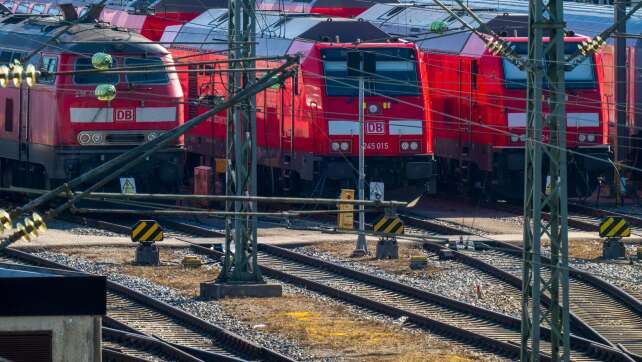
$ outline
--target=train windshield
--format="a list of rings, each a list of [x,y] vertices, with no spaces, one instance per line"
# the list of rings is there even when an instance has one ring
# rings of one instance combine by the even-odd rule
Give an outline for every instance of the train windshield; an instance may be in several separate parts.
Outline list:
[[[593,58],[589,56],[573,69],[565,72],[565,83],[567,88],[581,89],[596,88]],[[503,66],[505,82],[505,87],[514,89],[526,87],[527,75],[525,71],[520,70],[514,65],[505,59],[503,59]],[[527,43],[515,43],[514,48],[516,53],[523,56],[527,55]],[[565,55],[569,55],[574,54],[577,48],[577,43],[565,43]],[[544,86],[547,87],[545,80]]]
[[[128,83],[145,84],[166,84],[169,80],[168,76],[164,68],[158,67],[160,68],[146,69],[141,69],[141,73],[126,73],[126,79]],[[130,67],[146,67],[158,65],[162,67],[163,63],[160,58],[125,58],[125,66]]]
[[[107,83],[110,84],[117,84],[119,81],[119,75],[114,73],[108,73],[89,72],[85,73],[75,73],[73,79],[76,84],[87,85],[94,85]],[[75,63],[75,71],[82,71],[95,70],[91,62],[91,58],[78,58]]]
[[[406,48],[362,48],[358,51],[375,53],[376,73],[368,76],[365,82],[365,96],[417,96],[419,92],[417,66],[414,49]],[[358,96],[358,78],[348,76],[347,54],[355,49],[343,48],[321,49],[326,87],[326,95],[331,96]]]

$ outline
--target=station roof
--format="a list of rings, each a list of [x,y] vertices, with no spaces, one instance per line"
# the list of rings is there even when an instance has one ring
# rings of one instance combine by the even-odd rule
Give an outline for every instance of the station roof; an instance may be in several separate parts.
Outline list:
[[[367,22],[351,19],[323,16],[311,14],[288,14],[272,11],[257,11],[256,19],[257,29],[256,39],[257,43],[256,52],[259,56],[281,55],[286,54],[292,43],[296,40],[334,42],[350,42],[375,40],[386,41],[390,36],[372,24]],[[227,49],[227,9],[210,9],[187,24],[167,27],[161,41],[175,47],[195,48],[210,51]],[[180,43],[190,43],[187,47]],[[192,44],[196,42],[203,45]]]
[[[7,263],[0,263],[0,290],[5,291],[0,299],[0,316],[41,316],[86,315],[104,315],[106,311],[106,277],[57,269],[45,268]]]

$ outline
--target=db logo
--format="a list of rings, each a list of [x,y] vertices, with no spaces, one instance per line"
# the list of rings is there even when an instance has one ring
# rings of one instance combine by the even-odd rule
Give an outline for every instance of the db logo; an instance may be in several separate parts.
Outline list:
[[[128,121],[134,121],[135,119],[135,113],[134,109],[116,109],[115,112],[115,119],[117,122]]]
[[[384,122],[366,122],[366,133],[369,134],[384,134],[385,132],[385,126]]]

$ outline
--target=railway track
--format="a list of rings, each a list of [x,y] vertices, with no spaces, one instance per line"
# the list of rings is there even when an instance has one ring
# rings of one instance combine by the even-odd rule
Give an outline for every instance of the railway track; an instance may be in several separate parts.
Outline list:
[[[520,349],[520,320],[515,318],[430,293],[398,283],[346,268],[285,249],[273,246],[260,244],[259,261],[263,273],[268,277],[302,286],[348,303],[396,318],[406,317],[408,322],[463,344],[511,358],[518,358]],[[626,354],[612,347],[580,337],[573,336],[573,358],[578,361],[619,360],[630,360]],[[194,233],[196,227],[198,236],[219,237],[221,233],[205,228],[175,221],[171,229],[185,234]],[[89,225],[104,228],[118,232],[128,232],[129,227],[112,222],[101,221],[96,224],[93,219],[83,218]],[[222,253],[187,241],[194,251],[215,258],[220,258]],[[548,338],[550,331],[543,326],[542,335],[544,339]],[[550,359],[544,352],[541,357],[544,361]],[[544,341],[542,351],[546,350],[548,343]]]
[[[114,282],[107,281],[107,314],[103,320],[107,327],[131,333],[124,340],[131,342],[135,335],[149,338],[138,338],[136,343],[150,346],[152,342],[151,337],[157,341],[156,347],[151,346],[151,350],[174,354],[170,360],[191,361],[198,360],[219,361],[292,361],[289,358],[269,349],[257,345],[237,335],[156,299],[138,292]],[[18,250],[8,248],[2,251],[2,257],[6,260],[67,270],[74,269]],[[149,353],[144,348],[142,352]],[[114,351],[107,351],[108,355]]]
[[[621,289],[598,278],[588,273],[571,268],[570,273],[570,309],[574,323],[576,333],[583,331],[582,335],[591,336],[601,336],[607,341],[601,341],[627,351],[634,359],[642,361],[642,303],[638,300]],[[489,244],[494,250],[480,252],[462,251],[452,251],[456,258],[469,265],[474,266],[507,282],[514,286],[517,290],[521,290],[522,249],[511,244],[484,237],[484,243]],[[426,248],[437,253],[443,246],[425,243]],[[548,305],[551,301],[544,295],[544,304]],[[549,273],[550,269],[544,268],[544,273]],[[551,261],[546,258],[545,263]]]

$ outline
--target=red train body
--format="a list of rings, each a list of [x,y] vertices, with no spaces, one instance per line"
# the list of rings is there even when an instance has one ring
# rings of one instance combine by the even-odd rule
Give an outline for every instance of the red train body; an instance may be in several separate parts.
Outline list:
[[[49,187],[74,177],[134,146],[152,139],[183,122],[183,94],[176,74],[160,71],[146,74],[105,74],[89,73],[40,79],[32,88],[25,87],[0,89],[0,153],[2,180],[3,186],[18,185],[37,187]],[[141,36],[91,23],[80,23],[66,30],[55,45],[47,46],[28,61],[51,72],[92,69],[90,56],[97,52],[107,52],[114,57],[116,65],[122,66],[173,63],[171,56],[163,47],[153,44],[144,44],[147,40]],[[49,41],[66,23],[59,17],[12,15],[0,19],[0,63],[5,64],[25,56]],[[182,177],[183,148],[180,142],[166,148],[127,174],[135,177],[140,189],[177,189]],[[94,90],[98,83],[108,83],[116,85],[118,93],[115,99],[107,103],[95,99]],[[123,44],[114,41],[126,37],[133,43]]]
[[[462,33],[455,30],[431,37],[416,35],[430,30],[426,27],[405,25],[416,23],[416,19],[424,19],[424,23],[441,22],[448,28],[456,28],[458,24],[445,12],[429,7],[377,5],[363,15],[363,19],[371,21],[385,31],[401,34],[410,41],[415,40],[421,49],[427,71],[434,139],[434,152],[439,161],[439,175],[445,184],[458,184],[462,190],[477,194],[477,189],[491,190],[503,197],[519,198],[523,193],[524,147],[526,119],[526,74],[501,57],[493,56],[480,38],[470,33]],[[604,82],[605,71],[600,54],[591,57],[574,70],[565,74],[568,99],[566,106],[568,161],[569,187],[569,196],[585,196],[595,189],[598,177],[609,172],[608,119]],[[510,15],[497,16],[479,11],[480,16],[499,34],[520,34],[523,19],[516,20]],[[520,55],[526,57],[526,37],[505,37]],[[567,54],[574,53],[584,37],[569,37],[565,39]],[[544,176],[549,172],[545,159]],[[548,139],[548,130],[544,129],[544,138]],[[583,153],[593,157],[581,157]],[[456,24],[447,24],[448,19]],[[545,105],[544,113],[549,111]]]
[[[368,23],[343,19],[329,19],[312,16],[281,16],[277,13],[259,12],[259,19],[263,29],[269,29],[272,34],[288,34],[284,36],[257,36],[257,54],[261,56],[301,53],[301,70],[294,85],[289,81],[281,87],[266,90],[257,96],[257,124],[258,162],[266,176],[260,179],[271,185],[279,185],[282,190],[292,189],[293,185],[304,184],[313,187],[354,185],[358,151],[358,113],[357,80],[347,77],[347,51],[375,52],[378,69],[376,77],[366,82],[365,113],[366,174],[369,181],[382,181],[391,187],[410,182],[424,183],[433,180],[432,138],[427,95],[422,86],[426,81],[426,71],[415,45],[407,43],[348,43],[355,40],[384,39],[388,36]],[[186,145],[189,151],[199,156],[198,164],[212,162],[212,158],[224,156],[225,114],[220,114],[187,136]],[[210,54],[225,46],[205,45],[199,49],[188,49],[180,43],[189,39],[200,41],[200,36],[191,26],[168,27],[163,41],[179,41],[170,51],[177,58],[190,57],[195,60],[212,59],[226,59],[224,54]],[[191,100],[207,100],[217,96],[225,97],[224,80],[200,73],[196,76],[183,78],[184,87]],[[209,19],[225,18],[226,10],[211,10],[194,20],[195,24],[211,23]],[[209,37],[226,37],[226,23],[222,23],[211,31]],[[192,107],[187,110],[189,118],[203,111],[202,107]],[[313,41],[320,39],[335,39],[339,37],[347,43],[336,43]]]

